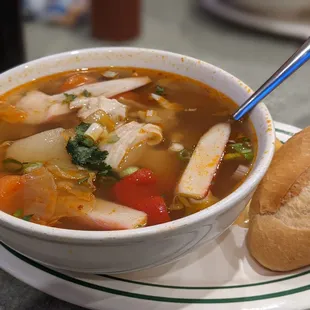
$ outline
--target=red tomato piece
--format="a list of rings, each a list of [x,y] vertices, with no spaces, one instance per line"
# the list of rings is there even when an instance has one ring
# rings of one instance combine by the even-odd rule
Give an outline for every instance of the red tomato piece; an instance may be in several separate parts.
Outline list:
[[[148,216],[148,225],[155,225],[165,223],[170,221],[170,219],[164,199],[160,196],[152,196],[154,197],[149,197],[142,200],[136,205],[135,209],[145,212]]]
[[[124,178],[124,179],[115,184],[113,189],[117,201],[122,204],[130,207],[135,208],[138,202],[144,199],[149,197],[158,195],[158,192],[156,184],[139,185]]]
[[[125,180],[132,183],[144,185],[151,184],[155,184],[157,181],[157,179],[155,175],[152,170],[145,168],[141,168],[132,174],[124,178],[124,180]]]

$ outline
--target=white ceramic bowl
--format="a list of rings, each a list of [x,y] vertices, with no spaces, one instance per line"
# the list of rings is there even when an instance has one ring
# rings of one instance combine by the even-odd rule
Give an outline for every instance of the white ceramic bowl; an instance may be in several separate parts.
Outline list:
[[[258,155],[252,171],[244,183],[230,195],[212,207],[190,216],[165,224],[134,230],[106,232],[69,230],[47,227],[23,221],[0,211],[0,235],[3,242],[23,254],[33,259],[49,266],[68,270],[92,273],[120,273],[141,269],[166,263],[179,258],[198,246],[215,238],[225,231],[234,221],[250,199],[252,193],[265,173],[271,161],[274,151],[275,133],[270,114],[264,104],[259,104],[251,114],[251,119],[254,125],[258,139]],[[239,80],[226,72],[209,64],[196,59],[181,55],[163,51],[135,48],[96,48],[63,53],[39,59],[17,67],[0,75],[0,94],[16,86],[40,77],[58,72],[80,68],[112,66],[123,66],[151,68],[172,72],[191,77],[219,90],[240,104],[249,96],[251,90]]]

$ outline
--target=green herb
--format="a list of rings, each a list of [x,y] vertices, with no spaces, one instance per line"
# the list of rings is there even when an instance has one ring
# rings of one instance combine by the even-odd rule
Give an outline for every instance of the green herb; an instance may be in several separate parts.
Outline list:
[[[236,143],[232,143],[228,145],[228,151],[226,155],[224,157],[225,160],[230,159],[239,159],[244,158],[249,161],[253,160],[254,156],[254,154],[252,146],[250,139],[246,137],[241,137]]]
[[[34,214],[29,214],[31,215],[25,215],[23,218],[23,220],[28,221],[30,221]]]
[[[162,86],[158,85],[156,85],[156,88],[155,93],[158,95],[163,95],[165,90],[164,89]]]
[[[42,167],[43,165],[43,163],[39,162],[31,162],[29,163],[23,163],[23,173],[29,173],[34,170]]]
[[[134,166],[132,166],[127,168],[121,172],[120,173],[120,177],[123,178],[132,174],[139,170],[139,168]]]
[[[82,96],[87,97],[91,97],[92,94],[88,91],[85,89],[81,94]]]
[[[73,164],[83,167],[90,170],[98,171],[102,175],[108,175],[111,171],[112,167],[108,165],[104,162],[109,152],[105,151],[101,151],[95,143],[89,138],[84,136],[85,132],[91,124],[82,123],[76,127],[76,136],[68,141],[66,148],[68,152],[71,156]]]
[[[77,98],[77,96],[73,94],[64,93],[65,99],[61,102],[64,104],[69,104]]]
[[[17,209],[19,210],[16,210],[13,214],[14,217],[21,218],[23,213],[22,209]]]
[[[188,161],[191,157],[192,156],[192,152],[186,149],[181,150],[178,154],[180,159],[184,161]]]
[[[89,178],[90,177],[85,177],[83,178],[79,180],[78,181],[79,186],[80,185],[87,181]]]
[[[20,162],[12,158],[7,158],[2,161],[4,170],[8,171],[9,172],[16,173],[22,171],[23,167],[23,163]]]

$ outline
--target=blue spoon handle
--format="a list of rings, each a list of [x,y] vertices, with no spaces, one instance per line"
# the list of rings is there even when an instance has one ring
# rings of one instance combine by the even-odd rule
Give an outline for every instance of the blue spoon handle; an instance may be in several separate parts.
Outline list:
[[[242,105],[239,108],[233,115],[233,119],[239,120],[247,113],[251,110],[262,100],[268,95],[284,81],[305,63],[310,59],[310,38],[280,67],[280,68]]]

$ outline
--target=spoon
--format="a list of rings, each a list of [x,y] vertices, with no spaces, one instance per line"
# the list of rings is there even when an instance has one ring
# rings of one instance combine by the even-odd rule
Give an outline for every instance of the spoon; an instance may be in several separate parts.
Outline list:
[[[244,115],[250,111],[262,100],[268,95],[284,81],[290,76],[305,63],[310,59],[310,36],[305,43],[275,72],[265,83],[244,102],[232,116],[233,120],[239,121]]]

